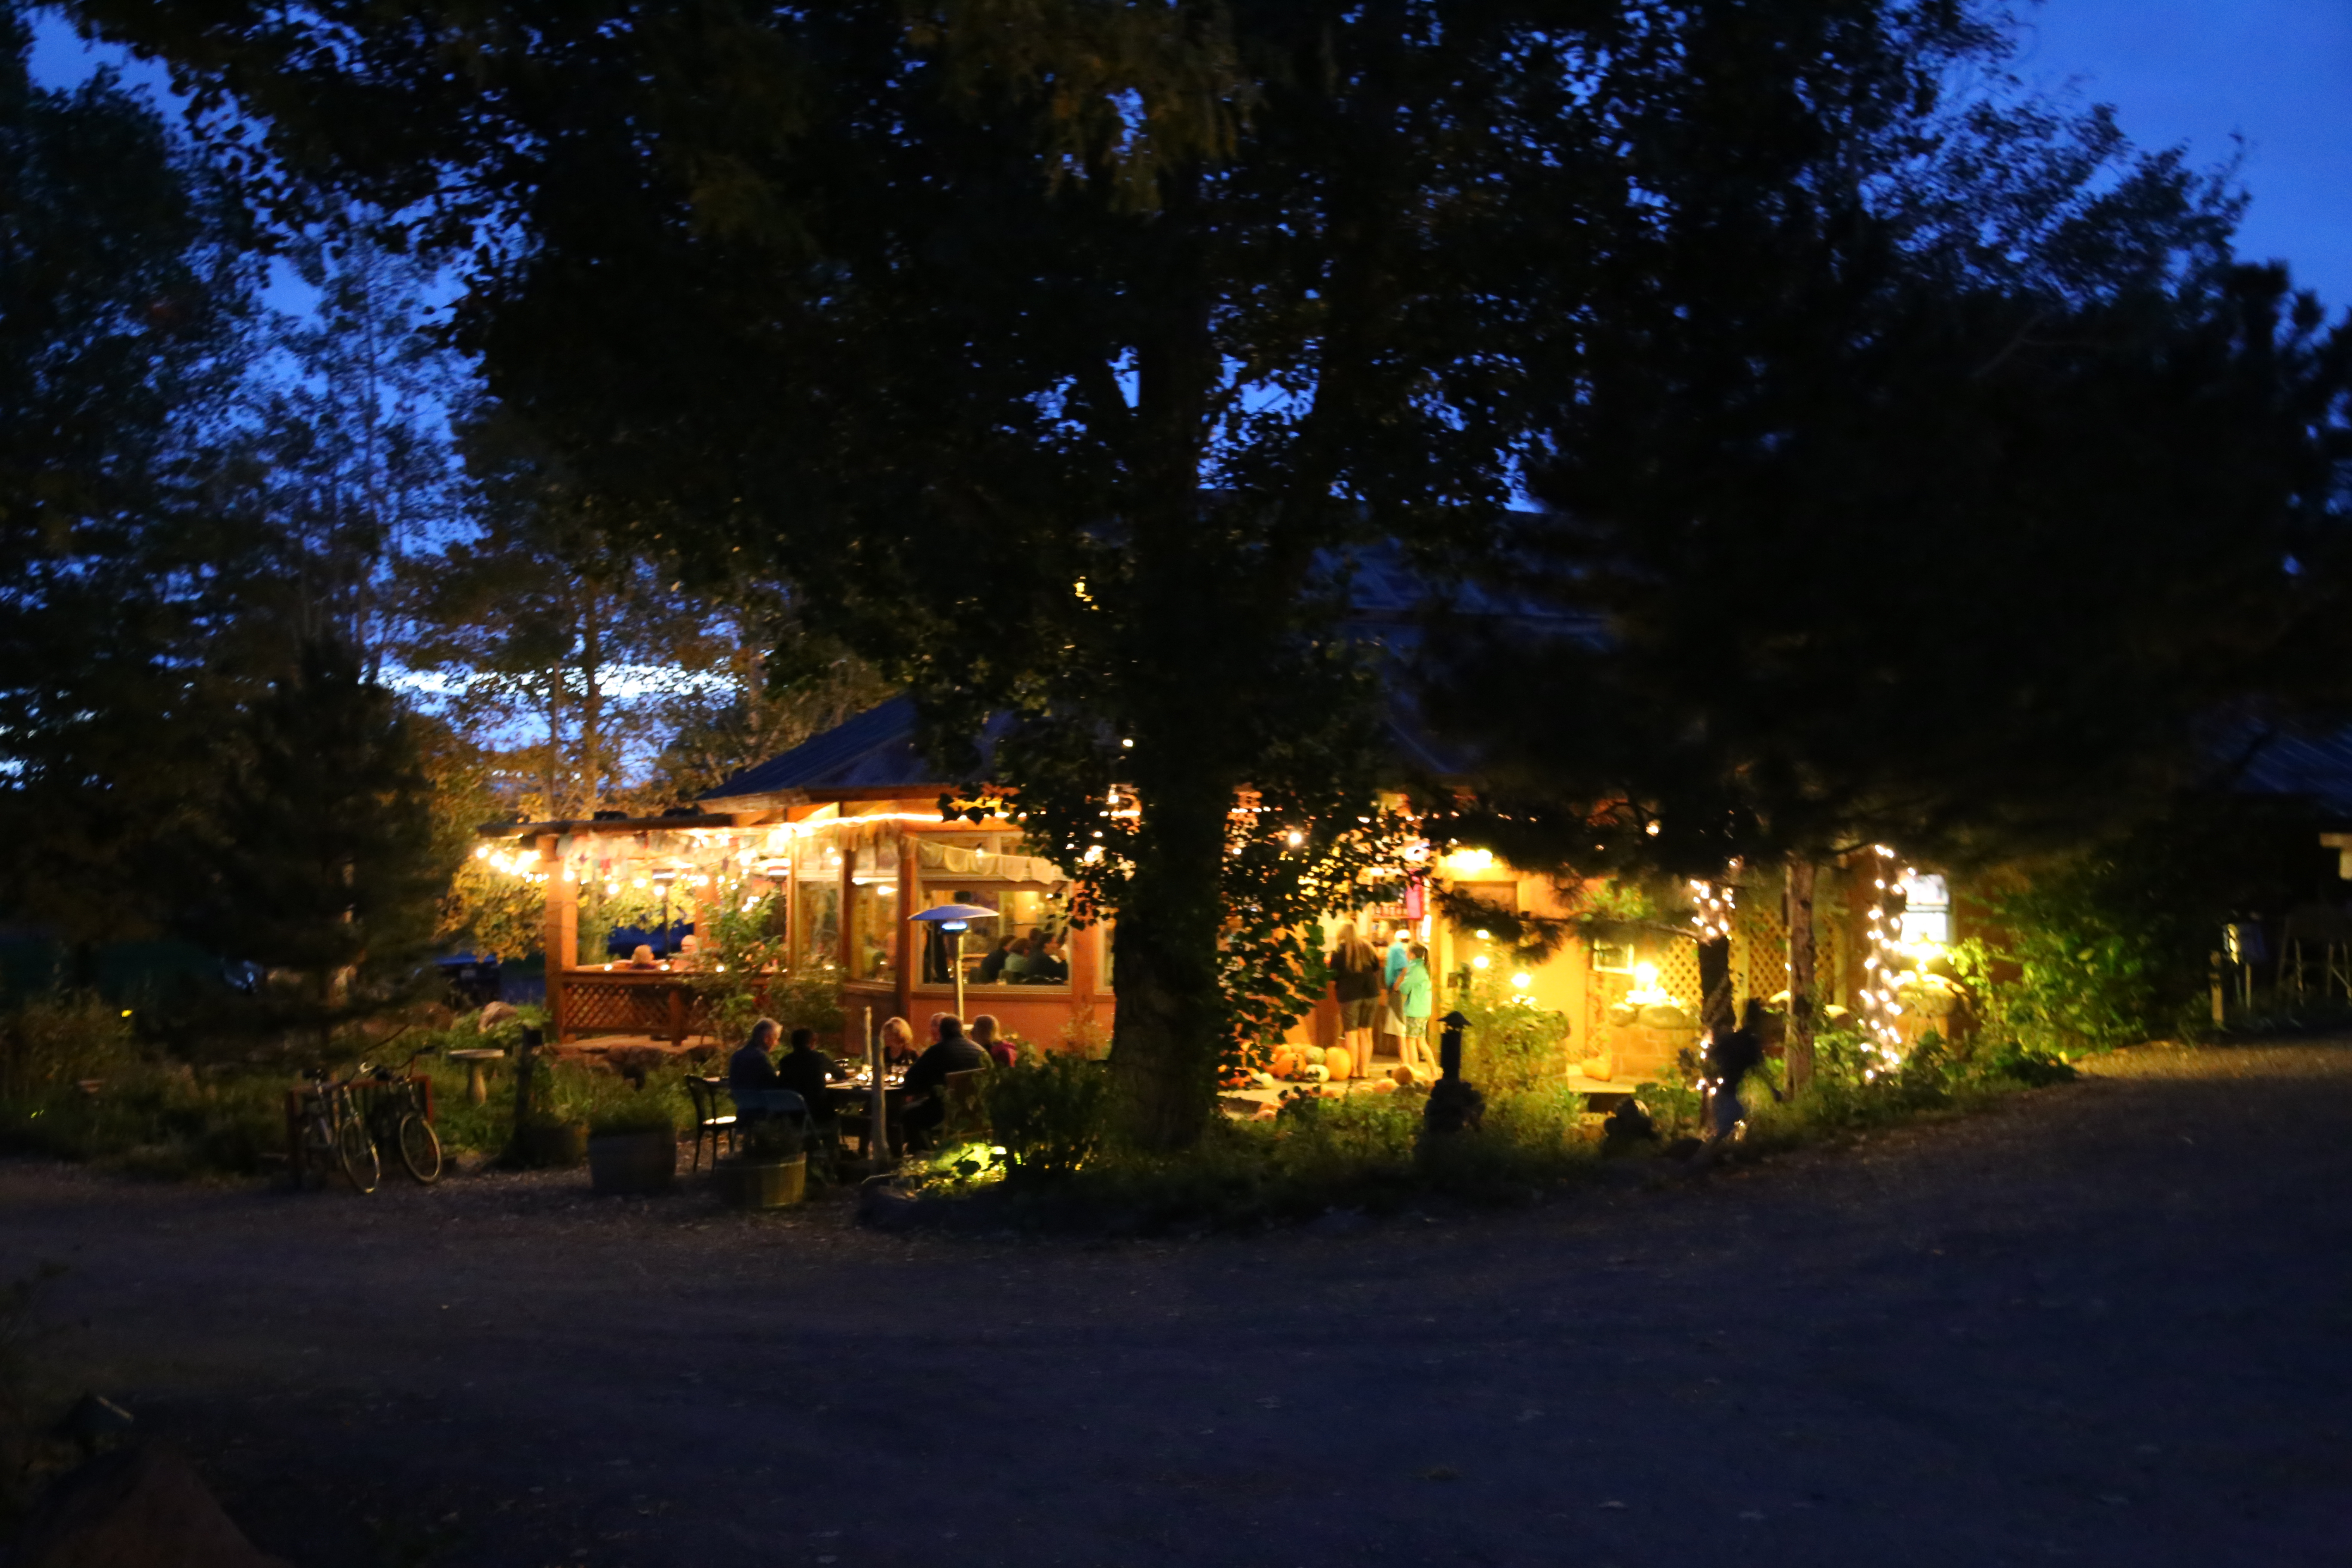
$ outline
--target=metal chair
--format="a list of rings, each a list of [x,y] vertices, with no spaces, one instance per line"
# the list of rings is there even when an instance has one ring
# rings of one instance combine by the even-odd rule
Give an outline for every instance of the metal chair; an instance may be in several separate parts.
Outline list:
[[[698,1171],[701,1146],[708,1136],[713,1148],[714,1165],[719,1157],[720,1139],[724,1138],[730,1153],[734,1150],[739,1121],[737,1114],[719,1111],[720,1095],[724,1089],[724,1079],[688,1075],[685,1081],[693,1107],[695,1118],[695,1140],[690,1173]]]

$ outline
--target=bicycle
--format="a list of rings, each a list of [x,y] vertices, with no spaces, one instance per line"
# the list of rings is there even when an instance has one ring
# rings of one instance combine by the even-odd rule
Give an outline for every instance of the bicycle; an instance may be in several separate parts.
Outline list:
[[[358,1193],[372,1194],[379,1184],[382,1170],[373,1141],[354,1102],[352,1089],[358,1078],[336,1080],[326,1068],[311,1068],[300,1142],[304,1171],[316,1171],[323,1180],[329,1170],[339,1168]]]
[[[380,1066],[373,1070],[367,1115],[368,1129],[373,1144],[394,1148],[411,1177],[421,1184],[433,1184],[443,1173],[443,1156],[437,1135],[427,1118],[425,1088],[411,1073],[418,1058],[435,1052],[438,1047],[428,1044],[412,1054],[399,1069]]]

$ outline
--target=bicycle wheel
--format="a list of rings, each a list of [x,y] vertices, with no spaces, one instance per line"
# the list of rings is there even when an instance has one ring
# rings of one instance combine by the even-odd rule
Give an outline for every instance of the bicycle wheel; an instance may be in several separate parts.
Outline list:
[[[336,1152],[341,1167],[355,1190],[362,1194],[373,1193],[380,1180],[381,1165],[373,1140],[363,1123],[354,1118],[343,1121],[336,1131]]]
[[[432,1184],[442,1173],[442,1152],[436,1133],[421,1114],[412,1111],[400,1118],[396,1144],[402,1163],[415,1180],[423,1184]]]

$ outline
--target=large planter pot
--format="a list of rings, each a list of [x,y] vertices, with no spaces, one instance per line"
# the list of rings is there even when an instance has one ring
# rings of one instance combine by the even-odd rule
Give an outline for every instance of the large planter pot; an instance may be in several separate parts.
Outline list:
[[[530,1123],[516,1129],[515,1144],[522,1163],[530,1168],[572,1168],[579,1165],[587,1158],[589,1140],[586,1123]]]
[[[730,1206],[750,1209],[774,1209],[802,1202],[805,1188],[806,1159],[804,1153],[785,1160],[751,1162],[738,1158],[719,1161],[714,1168],[721,1194]]]
[[[675,1135],[659,1130],[590,1137],[586,1150],[593,1192],[602,1194],[625,1195],[652,1194],[668,1191],[674,1180],[677,1146]]]

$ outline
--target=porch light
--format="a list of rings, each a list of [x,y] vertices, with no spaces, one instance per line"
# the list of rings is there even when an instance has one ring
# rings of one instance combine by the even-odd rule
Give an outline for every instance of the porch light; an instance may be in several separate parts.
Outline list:
[[[1472,961],[1473,967],[1481,970],[1485,970],[1490,966],[1490,960],[1487,955],[1482,953],[1474,957]]]
[[[1532,976],[1528,972],[1521,971],[1513,974],[1511,983],[1515,988],[1525,990],[1532,985]]]

